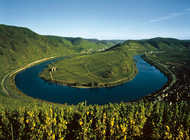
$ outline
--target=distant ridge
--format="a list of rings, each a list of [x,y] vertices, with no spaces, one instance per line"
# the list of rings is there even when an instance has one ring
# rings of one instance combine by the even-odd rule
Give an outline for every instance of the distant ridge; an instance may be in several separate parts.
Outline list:
[[[91,48],[96,49],[100,49],[106,46],[110,47],[116,44],[115,43],[111,41],[109,41],[105,42],[96,40],[96,42],[85,40],[87,39],[80,39],[74,38],[70,42],[68,38],[53,36],[46,36],[40,35],[27,28],[21,27],[11,26],[0,24],[0,64],[1,62],[0,71],[0,79],[3,77],[4,73],[5,73],[10,70],[13,69],[17,68],[36,60],[52,56],[62,56],[80,52],[83,50],[87,50]]]
[[[86,50],[92,49],[99,50],[97,49],[107,48],[112,47],[107,50],[112,50],[116,49],[119,50],[123,50],[130,54],[131,53],[143,53],[147,51],[153,51],[157,50],[164,51],[178,51],[190,48],[190,40],[180,40],[172,38],[163,38],[159,37],[150,39],[138,40],[126,40],[128,41],[120,40],[102,40],[92,39],[76,38],[68,37],[50,36],[46,36],[40,35],[27,28],[23,27],[10,26],[6,25],[0,24],[0,61],[1,65],[0,70],[0,80],[4,74],[11,70],[22,66],[36,60],[52,56],[62,56],[71,54],[79,52]]]
[[[174,38],[165,38],[157,37],[155,38],[139,40],[129,40],[123,43],[118,44],[109,49],[110,50],[120,49],[130,52],[143,53],[147,51],[180,51],[190,49],[190,41],[179,40]]]

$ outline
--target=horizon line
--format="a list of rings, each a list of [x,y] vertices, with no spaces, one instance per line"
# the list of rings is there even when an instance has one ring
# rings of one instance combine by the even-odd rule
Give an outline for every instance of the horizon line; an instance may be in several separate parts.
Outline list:
[[[89,39],[104,40],[123,40],[123,41],[127,40],[125,41],[130,40],[146,40],[156,38],[166,38],[182,40],[190,40],[190,38],[182,38],[178,37],[164,36],[155,36],[149,37],[143,38],[145,37],[139,38],[133,38],[135,37],[129,38],[128,36],[125,40],[122,36],[122,39],[121,37],[117,38],[108,38],[110,37],[106,38],[90,37],[74,36],[66,36],[62,35],[50,34],[41,34],[28,27],[24,26],[15,25],[9,24],[10,25],[6,24],[0,24],[1,25],[7,26],[11,26],[19,28],[25,28],[30,30],[39,35],[46,36],[54,36],[66,38],[76,38]]]

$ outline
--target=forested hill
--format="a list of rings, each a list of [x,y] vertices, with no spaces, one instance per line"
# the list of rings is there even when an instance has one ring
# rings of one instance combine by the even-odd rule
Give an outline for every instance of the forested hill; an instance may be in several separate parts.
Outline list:
[[[47,57],[54,56],[62,56],[67,55],[73,53],[80,52],[84,50],[88,50],[89,48],[94,49],[100,49],[106,47],[104,46],[109,47],[113,46],[115,42],[111,41],[104,42],[98,40],[94,41],[78,38],[72,38],[72,41],[67,38],[54,36],[43,36],[36,33],[27,28],[11,26],[3,25],[1,23],[0,28],[0,64],[1,62],[0,71],[0,80],[4,74],[16,68],[20,67],[33,61]]]
[[[65,43],[65,44],[57,42],[52,39],[47,39],[49,38],[40,35],[26,28],[17,27],[4,25],[0,25],[0,64],[1,62],[0,71],[1,75],[0,76],[0,80],[4,74],[18,67],[20,67],[33,61],[47,57],[54,56],[58,56],[63,55],[67,53],[73,53],[74,51],[72,48]]]
[[[190,42],[184,40],[180,40],[172,38],[164,38],[156,37],[158,38],[154,38],[145,40],[129,40],[123,43],[118,44],[109,49],[110,50],[125,50],[129,53],[143,53],[149,51],[181,51],[190,49]]]
[[[161,50],[165,51],[169,51],[176,50],[174,51],[182,50],[190,48],[190,41],[184,41],[175,39],[167,38],[155,38],[147,40],[129,40],[125,42],[122,40],[104,40],[90,39],[76,38],[66,37],[50,36],[46,36],[40,35],[26,28],[11,26],[4,25],[0,25],[0,64],[1,62],[0,71],[0,80],[4,74],[17,68],[36,60],[52,56],[62,56],[72,54],[78,52],[86,51],[90,49],[98,50],[107,47],[115,46],[109,49],[111,50],[115,49],[119,50],[121,49],[133,54],[136,53],[143,53],[147,51]]]
[[[119,43],[121,43],[125,41],[123,40],[104,40],[90,39],[86,39],[78,37],[77,38],[69,37],[65,37],[51,36],[49,35],[45,37],[48,37],[46,38],[52,39],[59,42],[59,43],[63,43],[67,42],[67,45],[71,46],[77,51],[82,52],[80,51],[85,51],[86,49],[86,51],[90,49],[97,50],[105,48],[108,48],[113,46]]]

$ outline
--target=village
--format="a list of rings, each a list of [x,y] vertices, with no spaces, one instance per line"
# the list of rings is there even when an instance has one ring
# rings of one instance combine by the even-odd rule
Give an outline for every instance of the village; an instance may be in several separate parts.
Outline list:
[[[162,67],[162,66],[157,63],[155,63],[155,61],[145,58],[148,62],[154,65],[167,75],[168,79],[168,81],[166,85],[160,89],[149,95],[145,96],[142,100],[146,102],[150,102],[149,101],[156,103],[154,102],[159,102],[164,101],[168,102],[170,105],[177,102],[185,101],[190,102],[190,72],[182,64],[178,63],[167,63],[167,61],[165,66],[169,69],[167,70]],[[151,54],[153,53],[148,53]]]
[[[101,52],[107,50],[105,49],[109,49],[110,48],[106,46],[101,49],[96,50],[91,48],[89,50],[85,50],[81,51],[82,54],[86,54],[84,53],[89,54],[95,52]]]

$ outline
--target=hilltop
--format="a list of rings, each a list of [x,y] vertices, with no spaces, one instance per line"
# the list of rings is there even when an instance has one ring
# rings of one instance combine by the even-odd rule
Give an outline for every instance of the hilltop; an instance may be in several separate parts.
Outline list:
[[[75,38],[71,37],[63,37],[55,36],[47,35],[49,36],[44,36],[50,39],[52,39],[57,42],[64,44],[66,44],[71,47],[78,52],[88,52],[89,50],[90,49],[95,52],[96,52],[101,49],[108,48],[109,48],[117,44],[118,43],[124,42],[124,40],[104,40],[90,39],[86,39],[78,37]]]
[[[164,38],[159,37],[150,39],[142,40],[129,40],[123,43],[120,43],[114,46],[107,50],[124,50],[128,52],[129,53],[137,53],[135,54],[143,53],[151,51],[181,51],[190,49],[190,42],[184,40],[180,40],[172,38]]]

